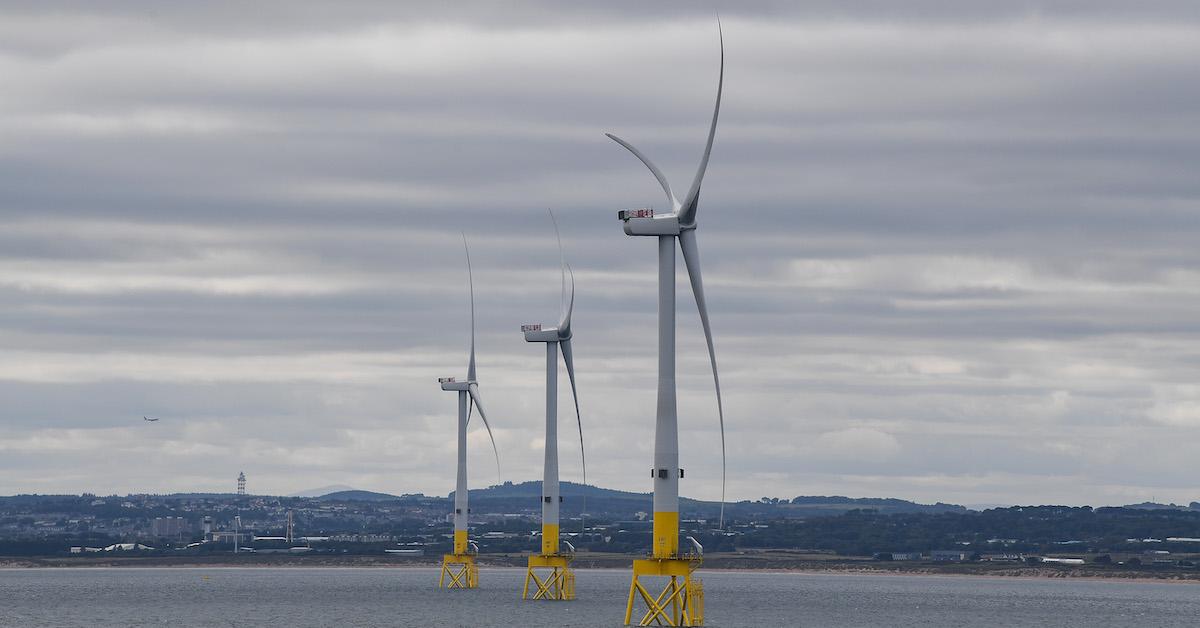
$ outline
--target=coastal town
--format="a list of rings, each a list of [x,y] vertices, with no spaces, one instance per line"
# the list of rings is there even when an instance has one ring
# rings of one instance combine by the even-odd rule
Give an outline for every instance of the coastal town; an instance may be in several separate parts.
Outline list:
[[[974,573],[1007,575],[1056,574],[1200,578],[1200,505],[1142,504],[1111,508],[1038,506],[971,510],[951,504],[922,505],[900,500],[799,497],[788,500],[769,498],[730,504],[725,528],[706,515],[681,520],[682,531],[704,545],[709,567]],[[190,561],[334,561],[379,564],[423,564],[437,558],[452,543],[450,512],[453,496],[401,495],[345,490],[317,496],[273,496],[232,493],[104,496],[94,495],[24,495],[0,498],[0,561],[15,565],[31,560],[65,561],[58,564],[184,564]],[[651,533],[649,494],[630,493],[564,483],[564,535],[577,549],[579,561],[598,566],[619,566],[635,558]],[[537,483],[508,483],[470,492],[477,505],[470,532],[480,549],[480,560],[512,565],[539,543]],[[716,504],[688,500],[696,513],[707,514]]]

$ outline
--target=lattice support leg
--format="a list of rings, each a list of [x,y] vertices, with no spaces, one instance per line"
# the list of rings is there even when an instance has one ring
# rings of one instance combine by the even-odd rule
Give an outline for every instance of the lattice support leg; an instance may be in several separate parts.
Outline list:
[[[478,585],[478,569],[473,555],[461,554],[444,554],[442,566],[439,578],[439,588],[456,589],[475,589]]]
[[[647,610],[637,625],[702,626],[704,617],[703,586],[699,579],[692,575],[700,561],[691,559],[635,559],[625,617],[625,625],[630,625],[633,619],[633,613],[639,601]],[[665,583],[658,596],[652,593],[650,580],[665,578]]]
[[[575,599],[575,575],[570,566],[571,555],[538,555],[530,556],[521,599],[567,601]],[[531,598],[530,592],[532,587],[533,593]]]

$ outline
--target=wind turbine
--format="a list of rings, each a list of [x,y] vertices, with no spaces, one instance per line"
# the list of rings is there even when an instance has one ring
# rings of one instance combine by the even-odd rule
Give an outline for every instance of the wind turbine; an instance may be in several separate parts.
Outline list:
[[[527,599],[531,581],[538,587],[533,599],[562,600],[574,599],[574,576],[569,566],[573,555],[559,553],[560,505],[562,501],[559,483],[557,436],[557,406],[558,354],[561,349],[571,386],[579,430],[583,471],[583,483],[586,488],[586,456],[583,449],[583,434],[578,402],[573,361],[571,319],[574,301],[574,279],[570,267],[565,262],[556,220],[550,211],[559,247],[562,307],[560,321],[556,327],[545,327],[541,324],[522,325],[522,331],[527,342],[540,342],[546,344],[546,415],[542,501],[542,533],[541,554],[529,558],[522,599]],[[552,569],[544,579],[536,572],[538,568]],[[566,292],[568,274],[570,274],[570,293]]]
[[[725,496],[725,444],[721,393],[708,313],[704,295],[696,231],[699,192],[710,156],[721,103],[724,59],[723,38],[718,21],[721,54],[717,94],[705,149],[691,186],[682,201],[675,196],[664,174],[652,161],[630,143],[610,133],[606,135],[631,152],[651,171],[663,189],[672,209],[670,213],[656,215],[652,209],[625,210],[618,213],[627,235],[656,237],[658,241],[659,320],[658,325],[658,384],[653,479],[654,484],[653,559],[636,561],[626,616],[626,625],[630,622],[636,592],[640,591],[649,609],[641,625],[663,618],[670,625],[693,625],[702,619],[702,588],[693,584],[691,574],[702,548],[691,538],[694,549],[692,565],[686,569],[678,563],[690,561],[679,554],[679,511],[678,484],[684,473],[679,464],[676,376],[676,341],[675,246],[677,241],[682,252],[704,332],[717,395],[722,454],[722,491],[720,521],[722,528]],[[654,598],[638,582],[639,575],[671,576],[671,580],[663,594]],[[686,580],[681,587],[675,579],[681,576]]]
[[[500,473],[498,450],[481,401],[476,371],[475,338],[475,309],[473,291],[473,278],[468,245],[464,233],[463,240],[467,263],[470,297],[470,343],[468,369],[466,381],[457,381],[455,377],[438,378],[443,391],[455,391],[458,395],[457,465],[456,489],[454,503],[454,537],[452,554],[444,555],[439,587],[445,582],[446,576],[450,576],[449,588],[475,588],[478,580],[477,569],[474,560],[475,551],[468,539],[468,501],[466,447],[466,433],[473,407],[477,407],[492,444],[496,459],[498,477]]]

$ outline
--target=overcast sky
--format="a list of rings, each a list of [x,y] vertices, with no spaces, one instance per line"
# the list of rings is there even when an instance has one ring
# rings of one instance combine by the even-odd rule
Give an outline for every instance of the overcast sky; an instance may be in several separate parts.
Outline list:
[[[437,386],[438,376],[465,376],[468,309],[460,230],[470,239],[476,271],[479,376],[508,481],[541,478],[544,349],[522,341],[519,325],[558,317],[558,257],[546,208],[555,208],[577,280],[575,350],[592,483],[648,491],[654,412],[656,274],[654,241],[622,235],[616,209],[666,205],[652,175],[602,133],[617,132],[657,160],[677,190],[687,189],[702,149],[715,91],[718,55],[715,9],[720,8],[726,47],[725,101],[698,215],[707,292],[725,393],[731,499],[834,493],[962,503],[1115,504],[1199,499],[1200,399],[1200,128],[1200,8],[1193,2],[892,2],[718,5],[695,3],[455,3],[219,4],[8,2],[0,14],[0,493],[232,491],[243,469],[251,492],[284,494],[334,483],[393,493],[447,494],[453,487],[456,400]],[[683,495],[716,499],[721,476],[716,406],[698,319],[680,263],[679,368]],[[497,481],[485,432],[470,433],[472,487]],[[579,480],[578,443],[562,394],[563,479]]]

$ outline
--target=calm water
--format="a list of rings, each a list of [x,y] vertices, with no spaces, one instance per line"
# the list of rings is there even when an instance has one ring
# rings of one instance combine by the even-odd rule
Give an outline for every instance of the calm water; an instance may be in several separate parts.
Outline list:
[[[612,570],[579,570],[577,580],[578,601],[566,603],[522,603],[518,598],[524,570],[481,568],[480,588],[474,591],[437,591],[437,569],[209,569],[88,569],[0,570],[0,626],[427,626],[614,627],[622,624],[628,572]],[[709,626],[904,627],[1015,626],[1090,627],[1200,627],[1200,585],[956,577],[881,576],[704,572]]]

